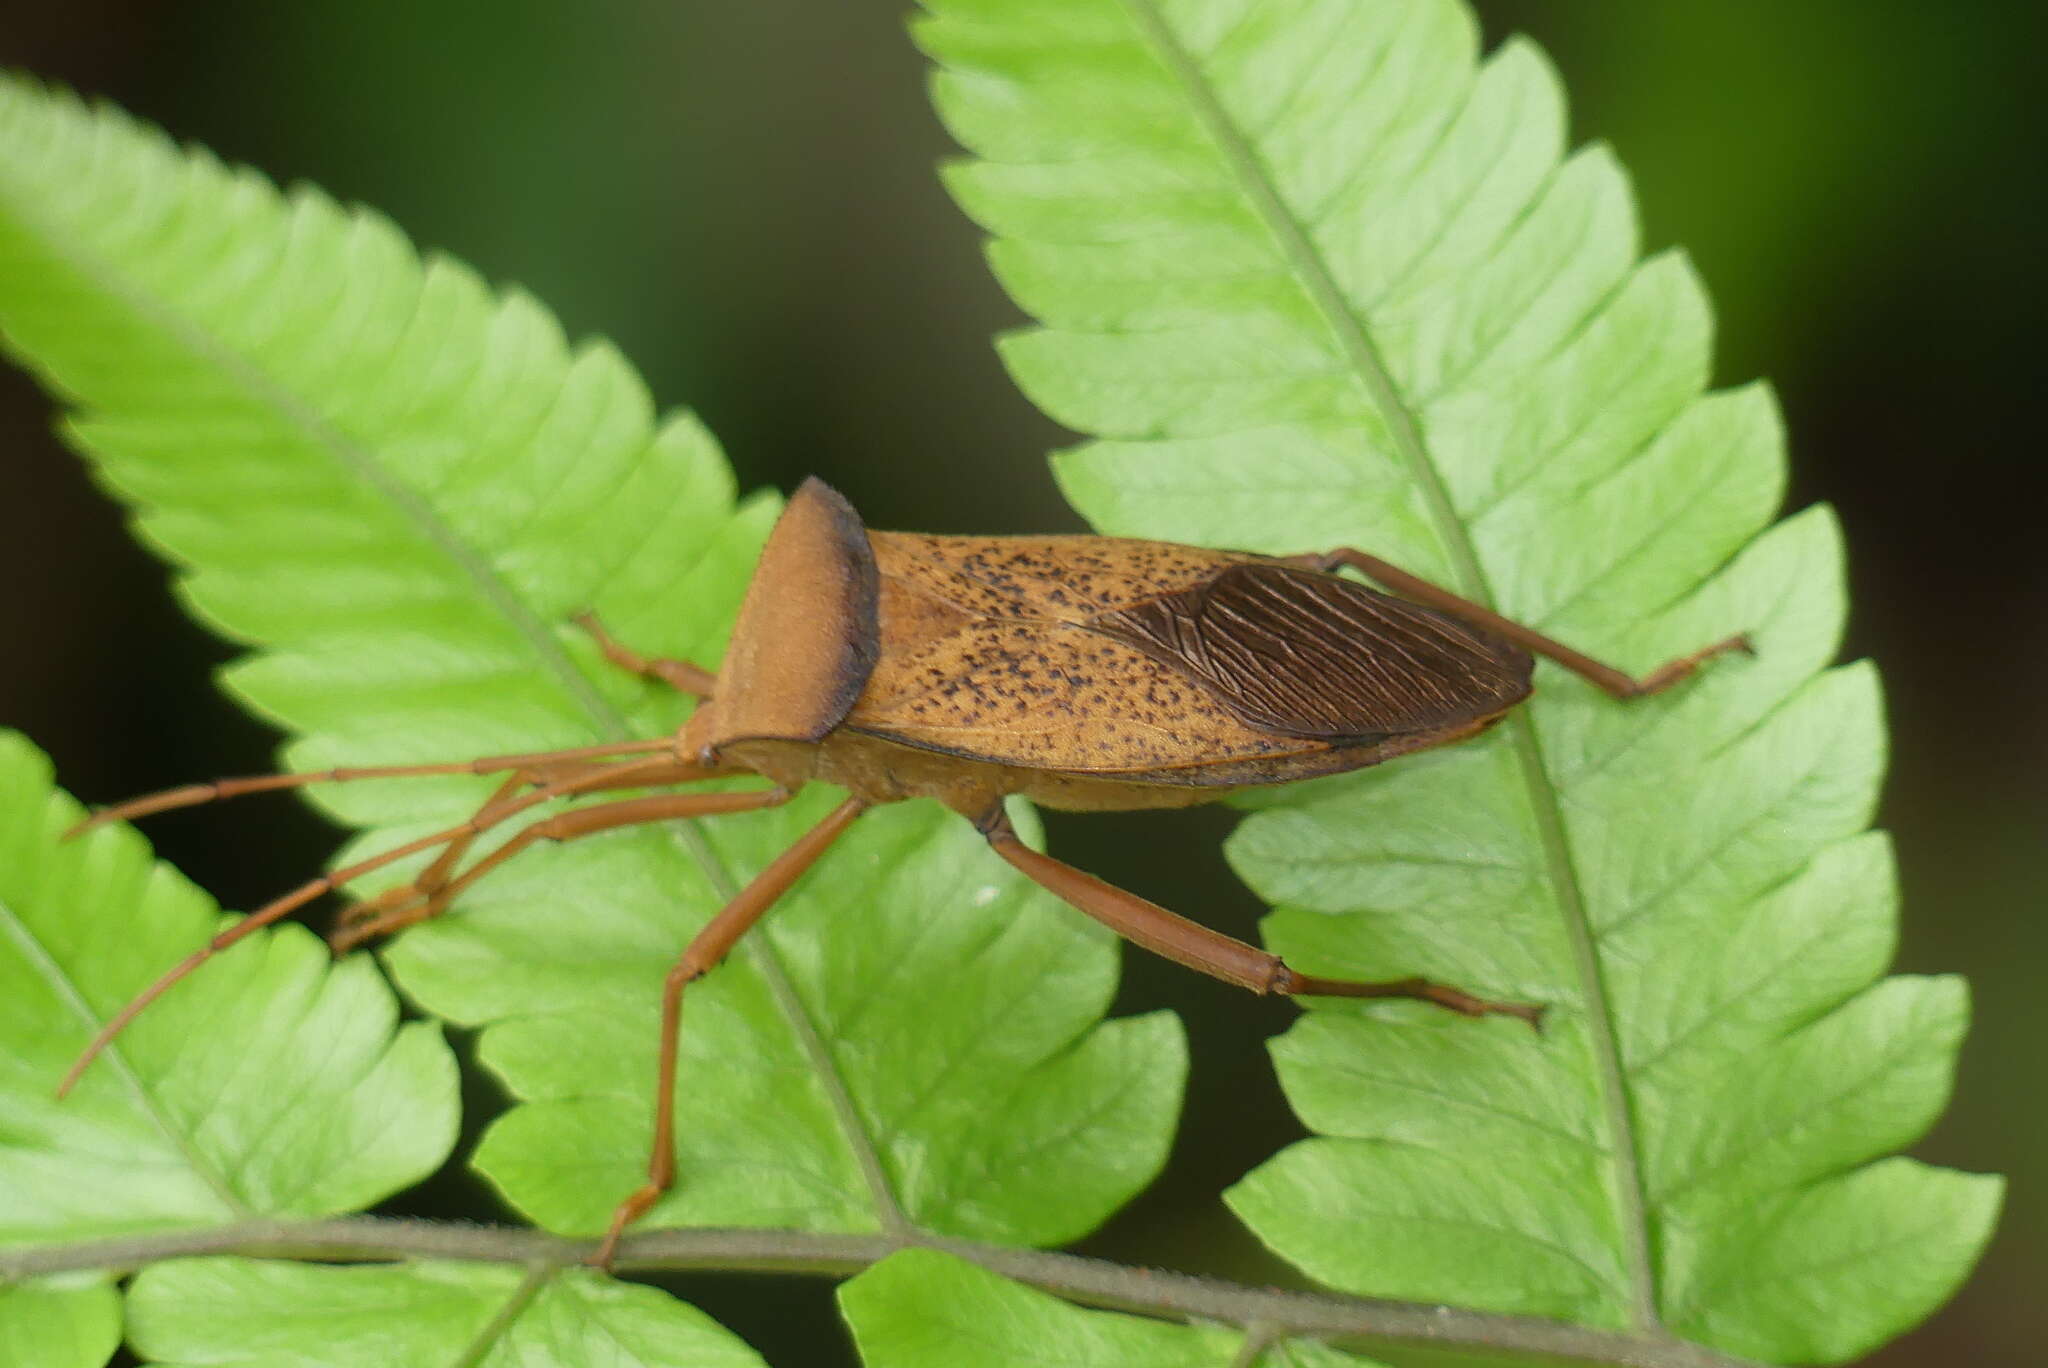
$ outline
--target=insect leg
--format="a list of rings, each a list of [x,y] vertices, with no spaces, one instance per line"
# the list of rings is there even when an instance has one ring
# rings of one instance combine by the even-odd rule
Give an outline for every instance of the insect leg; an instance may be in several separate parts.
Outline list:
[[[604,1239],[590,1261],[596,1267],[609,1269],[625,1229],[647,1211],[674,1182],[674,1098],[682,1002],[686,987],[718,965],[749,929],[867,807],[858,799],[849,798],[756,875],[690,942],[664,980],[654,1130],[647,1181],[618,1205]]]
[[[410,882],[343,909],[337,918],[337,929],[328,939],[337,956],[372,935],[388,932],[436,913],[405,915],[404,920],[392,921],[444,889],[481,832],[532,805],[504,807],[525,786],[576,780],[579,792],[595,792],[605,788],[654,786],[695,781],[708,776],[701,766],[679,761],[668,762],[667,770],[655,771],[645,762],[634,765],[628,781],[616,780],[616,769],[597,762],[567,762],[555,757],[512,774],[480,809],[466,830],[449,841],[433,862]],[[383,930],[361,935],[352,933],[351,928],[375,923]],[[605,783],[587,783],[605,777]]]
[[[672,738],[664,737],[565,749],[560,751],[488,756],[466,761],[413,765],[339,767],[320,771],[228,778],[183,786],[145,795],[103,808],[72,826],[64,835],[68,840],[109,822],[125,820],[244,795],[300,787],[312,784],[381,778],[490,773],[539,768],[549,763],[651,753],[672,745]]]
[[[345,907],[336,918],[337,930],[329,936],[329,944],[338,956],[346,948],[339,943],[344,931],[351,926],[379,921],[391,913],[412,905],[444,886],[481,831],[468,831],[449,842],[438,857],[410,883],[392,888],[370,899]],[[515,774],[506,780],[480,810],[488,810],[513,797],[527,782],[525,775]]]
[[[586,612],[577,615],[573,620],[593,638],[607,659],[624,669],[666,682],[680,692],[700,698],[709,698],[716,687],[716,676],[693,663],[671,658],[647,658],[625,646],[610,635],[594,613]]]
[[[793,795],[780,787],[766,790],[695,794],[668,794],[621,800],[564,812],[529,825],[454,879],[443,878],[428,887],[423,881],[411,889],[412,896],[372,917],[350,922],[328,938],[337,955],[367,940],[391,933],[441,914],[460,894],[497,867],[539,840],[562,842],[625,826],[757,810],[782,805]]]
[[[1139,946],[1189,968],[1258,993],[1296,996],[1401,997],[1426,1001],[1471,1016],[1510,1015],[1538,1026],[1543,1008],[1533,1005],[1492,1001],[1417,977],[1385,982],[1357,982],[1300,975],[1279,957],[1202,925],[1022,844],[999,806],[976,824],[995,851],[1014,867],[1058,897]]]
[[[1576,673],[1619,700],[1659,693],[1689,676],[1702,662],[1734,650],[1752,654],[1754,649],[1746,633],[1734,636],[1673,660],[1637,679],[1529,628],[1354,548],[1339,548],[1323,554],[1289,558],[1294,563],[1325,571],[1348,565],[1392,591],[1497,634]]]
[[[275,922],[319,896],[406,857],[474,833],[546,801],[576,792],[705,778],[713,773],[666,756],[622,764],[597,766],[581,774],[544,784],[533,792],[484,809],[461,824],[419,838],[306,883],[261,908],[215,936],[153,982],[111,1018],[93,1038],[59,1084],[56,1095],[62,1099],[90,1065],[127,1025],[159,996],[210,959],[262,927]]]

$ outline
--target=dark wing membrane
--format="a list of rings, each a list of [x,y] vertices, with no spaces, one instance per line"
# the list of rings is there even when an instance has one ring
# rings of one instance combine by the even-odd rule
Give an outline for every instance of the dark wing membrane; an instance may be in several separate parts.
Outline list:
[[[1236,563],[1199,585],[1093,618],[1087,624],[1187,673],[1253,726],[1288,736],[1338,738],[1434,729],[1497,714],[1528,694],[1532,660],[1521,649],[1439,612],[1335,576],[1277,563]]]

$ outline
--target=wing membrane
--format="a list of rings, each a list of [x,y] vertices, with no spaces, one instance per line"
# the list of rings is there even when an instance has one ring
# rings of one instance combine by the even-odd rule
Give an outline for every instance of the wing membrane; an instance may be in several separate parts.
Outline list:
[[[1251,724],[1285,735],[1333,739],[1437,729],[1496,714],[1528,694],[1531,661],[1520,650],[1446,615],[1332,575],[1272,563],[1235,563],[1203,584],[1095,617],[1089,626],[1184,669]]]

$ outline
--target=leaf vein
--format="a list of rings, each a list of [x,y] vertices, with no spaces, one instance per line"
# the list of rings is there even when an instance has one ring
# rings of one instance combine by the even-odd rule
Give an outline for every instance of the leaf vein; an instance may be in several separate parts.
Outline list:
[[[249,1219],[256,1214],[233,1190],[223,1175],[199,1149],[193,1136],[181,1130],[131,1064],[118,1041],[105,1049],[102,1058],[120,1077],[142,1111],[183,1158],[191,1171],[205,1183],[237,1219]],[[65,1006],[78,1018],[88,1033],[96,1033],[106,1022],[95,1012],[80,989],[9,903],[0,899],[0,925],[19,948],[25,961],[35,969]]]

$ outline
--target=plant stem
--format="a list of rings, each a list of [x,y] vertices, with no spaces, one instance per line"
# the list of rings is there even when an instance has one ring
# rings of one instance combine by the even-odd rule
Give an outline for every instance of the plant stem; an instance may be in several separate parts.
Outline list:
[[[1561,1322],[1428,1305],[1261,1288],[1053,1252],[1018,1249],[929,1235],[847,1235],[747,1229],[662,1230],[629,1238],[619,1250],[618,1268],[629,1271],[760,1271],[836,1276],[854,1274],[898,1250],[915,1245],[946,1252],[1002,1275],[1087,1304],[1163,1318],[1227,1323],[1359,1347],[1401,1341],[1636,1368],[1743,1368],[1744,1361],[1674,1339],[1584,1328]],[[260,1221],[51,1246],[0,1250],[0,1284],[61,1272],[93,1269],[123,1271],[168,1258],[221,1255],[332,1262],[426,1259],[520,1264],[553,1270],[584,1261],[596,1244],[518,1228],[360,1217],[308,1222]]]

